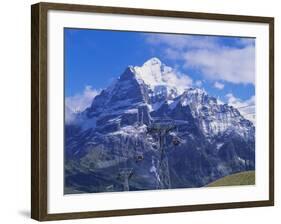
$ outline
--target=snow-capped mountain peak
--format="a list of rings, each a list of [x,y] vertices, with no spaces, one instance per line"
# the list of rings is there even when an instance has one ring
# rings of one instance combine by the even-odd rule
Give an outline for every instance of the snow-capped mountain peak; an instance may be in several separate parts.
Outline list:
[[[178,93],[176,94],[180,94],[191,84],[192,80],[187,76],[182,75],[180,74],[175,70],[161,62],[159,59],[154,57],[145,62],[142,66],[136,66],[134,67],[134,71],[138,80],[142,82],[143,82],[150,87],[153,91],[159,89],[159,86],[163,91],[163,88],[165,88],[167,92],[173,91]]]
[[[191,88],[187,88],[185,91],[185,94],[188,95],[207,95],[206,91],[203,89],[202,88],[190,87]]]
[[[143,65],[146,66],[150,66],[148,67],[159,65],[161,66],[162,62],[156,57],[154,57],[146,61]]]
[[[135,66],[131,66],[127,67],[121,76],[111,85],[97,96],[94,100],[90,108],[85,111],[79,122],[83,118],[88,118],[92,119],[94,116],[97,121],[97,126],[102,128],[106,124],[115,123],[117,128],[121,121],[121,125],[131,125],[141,120],[148,124],[153,120],[153,116],[160,117],[164,114],[169,117],[173,118],[177,117],[178,120],[185,120],[187,115],[186,112],[180,115],[179,110],[188,111],[196,121],[198,126],[206,136],[214,136],[224,132],[229,129],[236,129],[238,134],[248,135],[252,130],[248,126],[245,122],[239,111],[225,104],[218,103],[217,99],[211,96],[203,89],[184,85],[186,89],[180,89],[176,84],[175,80],[177,76],[172,68],[168,67],[156,58],[152,58],[144,63],[141,67]],[[130,120],[127,119],[131,116]]]
[[[155,86],[160,84],[164,84],[163,77],[163,68],[166,67],[160,60],[156,58],[152,58],[144,63],[141,67],[137,66],[134,67],[134,69],[138,79],[143,81],[146,84],[151,86]]]

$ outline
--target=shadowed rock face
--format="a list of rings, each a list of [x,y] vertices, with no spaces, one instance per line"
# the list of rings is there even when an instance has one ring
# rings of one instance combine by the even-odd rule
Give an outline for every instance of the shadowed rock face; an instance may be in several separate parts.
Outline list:
[[[123,181],[119,174],[124,167],[133,169],[129,182],[130,190],[136,190],[157,189],[158,166],[160,159],[158,140],[157,136],[148,132],[148,126],[160,119],[172,120],[176,128],[167,134],[165,140],[165,148],[169,163],[169,170],[172,188],[201,187],[219,178],[236,172],[255,169],[255,128],[253,124],[242,116],[237,109],[227,105],[218,103],[217,99],[208,95],[205,91],[197,88],[187,88],[184,92],[176,87],[164,82],[162,77],[173,70],[161,63],[159,59],[153,58],[141,67],[128,67],[120,77],[110,86],[93,99],[91,106],[81,113],[77,114],[73,122],[65,125],[65,193],[88,192],[123,191]],[[174,143],[176,137],[180,142],[176,147]],[[146,77],[152,77],[156,80],[147,80]]]

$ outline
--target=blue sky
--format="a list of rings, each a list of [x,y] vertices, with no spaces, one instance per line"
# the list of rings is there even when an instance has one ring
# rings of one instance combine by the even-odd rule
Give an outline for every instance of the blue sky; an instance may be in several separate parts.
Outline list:
[[[255,38],[249,38],[191,35],[162,34],[137,32],[112,31],[83,29],[71,29],[65,28],[64,32],[65,44],[65,94],[68,100],[75,100],[78,102],[82,97],[89,99],[98,93],[101,89],[106,87],[116,78],[121,75],[125,68],[129,65],[134,65],[141,66],[144,62],[153,57],[159,58],[162,62],[171,67],[176,68],[180,75],[187,75],[192,81],[193,85],[203,88],[211,95],[218,97],[221,101],[241,105],[254,104],[255,88]]]

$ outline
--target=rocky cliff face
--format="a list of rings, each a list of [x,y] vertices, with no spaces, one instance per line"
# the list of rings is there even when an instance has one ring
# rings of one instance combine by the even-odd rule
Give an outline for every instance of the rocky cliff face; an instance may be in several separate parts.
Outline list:
[[[128,67],[120,77],[111,85],[94,98],[91,106],[81,113],[72,116],[71,122],[67,122],[65,126],[65,193],[86,192],[124,191],[124,178],[119,176],[123,169],[130,169],[129,186],[130,190],[137,190],[156,189],[159,176],[159,163],[161,156],[159,149],[159,136],[149,132],[150,127],[157,122],[168,122],[173,123],[174,129],[165,134],[165,151],[167,155],[169,176],[172,188],[183,188],[203,186],[214,180],[235,172],[255,169],[255,128],[253,124],[242,116],[238,110],[226,104],[219,103],[216,98],[209,96],[203,89],[187,87],[183,89],[172,85],[170,81],[173,76],[173,69],[164,65],[158,58],[152,58],[141,67]]]

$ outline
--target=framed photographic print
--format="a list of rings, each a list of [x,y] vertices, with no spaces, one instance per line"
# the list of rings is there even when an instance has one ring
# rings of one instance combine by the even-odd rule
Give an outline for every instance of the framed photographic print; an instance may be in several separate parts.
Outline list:
[[[263,17],[125,8],[48,3],[39,3],[32,6],[32,183],[32,218],[42,221],[64,219],[131,215],[264,206],[274,205],[274,18]]]

